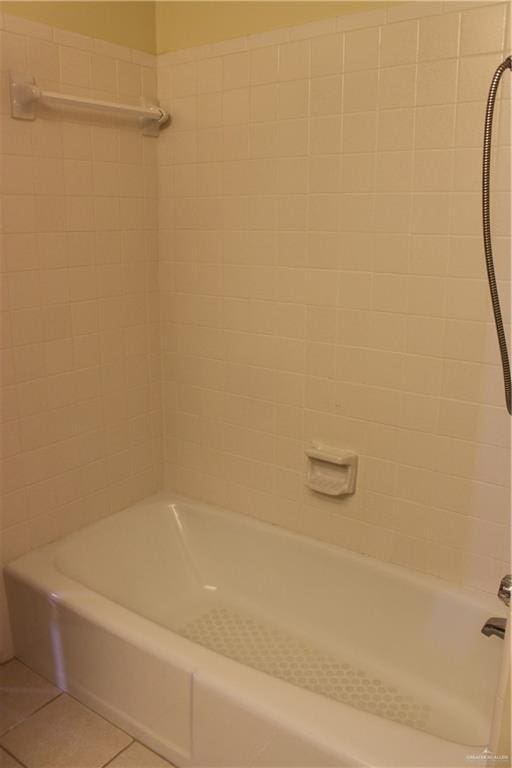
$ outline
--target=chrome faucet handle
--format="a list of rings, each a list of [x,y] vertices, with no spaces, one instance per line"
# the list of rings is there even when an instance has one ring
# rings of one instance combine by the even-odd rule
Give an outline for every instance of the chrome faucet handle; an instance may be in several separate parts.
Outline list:
[[[497,594],[500,600],[506,604],[504,605],[510,606],[510,602],[512,590],[512,575],[508,574],[503,577],[501,581]]]

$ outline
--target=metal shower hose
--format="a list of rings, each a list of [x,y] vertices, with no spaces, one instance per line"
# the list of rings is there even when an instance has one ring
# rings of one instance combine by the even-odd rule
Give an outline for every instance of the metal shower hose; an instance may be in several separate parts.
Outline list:
[[[483,147],[482,190],[483,236],[486,266],[493,312],[494,316],[502,365],[504,382],[506,406],[508,411],[512,416],[511,389],[511,375],[510,364],[504,327],[502,317],[494,266],[491,239],[490,210],[490,163],[493,114],[497,89],[503,72],[507,69],[512,69],[512,56],[508,56],[497,68],[492,79],[487,102],[485,120]]]

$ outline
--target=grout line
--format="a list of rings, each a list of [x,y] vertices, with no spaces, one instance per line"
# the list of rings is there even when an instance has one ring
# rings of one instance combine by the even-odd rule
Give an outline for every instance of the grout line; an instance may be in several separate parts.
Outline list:
[[[0,744],[0,748],[2,749],[18,763],[24,768],[30,768],[24,762],[7,748],[3,745]]]
[[[127,746],[122,749],[117,753],[110,758],[107,762],[103,764],[102,768],[106,768],[120,755],[127,751],[136,741],[137,740],[133,739],[132,740]]]

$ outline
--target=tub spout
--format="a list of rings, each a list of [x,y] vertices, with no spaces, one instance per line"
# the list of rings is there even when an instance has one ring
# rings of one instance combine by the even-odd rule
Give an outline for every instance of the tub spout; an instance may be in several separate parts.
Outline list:
[[[482,628],[481,632],[488,637],[494,635],[504,640],[507,620],[504,618],[493,617],[488,619]]]

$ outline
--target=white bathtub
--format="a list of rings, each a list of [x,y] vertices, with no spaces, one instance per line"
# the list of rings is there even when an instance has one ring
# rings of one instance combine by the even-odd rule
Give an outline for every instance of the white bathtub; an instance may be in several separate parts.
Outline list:
[[[249,519],[169,495],[160,494],[11,563],[5,570],[17,657],[180,766],[443,766],[478,765],[476,757],[488,741],[503,642],[479,633],[489,615],[504,615],[499,601],[348,552]]]

